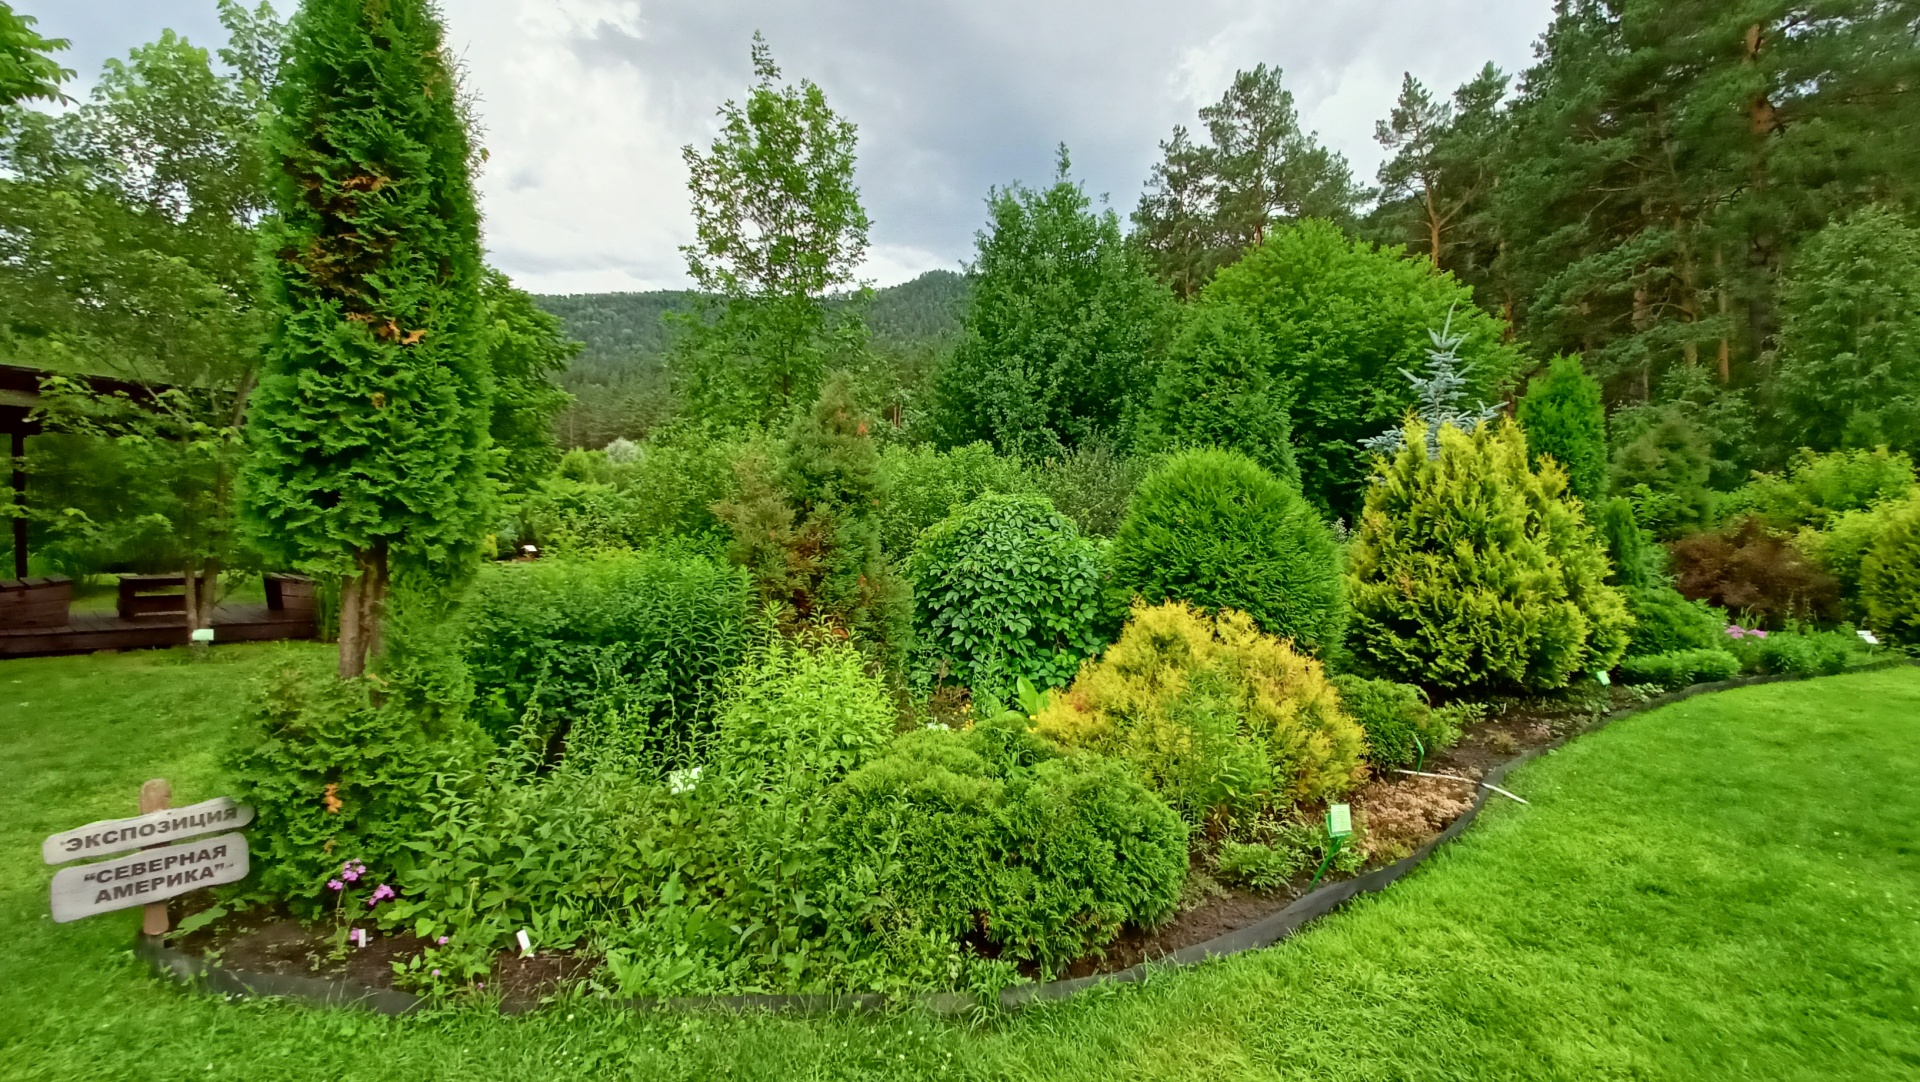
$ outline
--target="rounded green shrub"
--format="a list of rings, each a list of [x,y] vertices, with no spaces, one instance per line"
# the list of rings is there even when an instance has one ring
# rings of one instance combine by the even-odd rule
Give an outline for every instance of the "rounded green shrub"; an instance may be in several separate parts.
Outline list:
[[[1671,690],[1687,687],[1694,684],[1728,680],[1737,675],[1742,669],[1741,660],[1725,650],[1715,649],[1689,649],[1627,658],[1620,666],[1623,682],[1630,684],[1651,684]]]
[[[1423,691],[1416,686],[1346,674],[1332,677],[1342,708],[1360,724],[1366,735],[1366,757],[1377,773],[1414,765],[1417,761],[1440,750],[1457,738],[1457,731],[1434,714]]]
[[[1577,673],[1611,669],[1625,650],[1632,621],[1620,591],[1604,582],[1608,564],[1600,543],[1567,493],[1565,474],[1554,462],[1530,470],[1524,436],[1514,424],[1482,425],[1472,435],[1442,427],[1437,458],[1428,458],[1425,426],[1415,421],[1400,452],[1380,461],[1350,553],[1348,583],[1353,609],[1352,647],[1363,663],[1392,678],[1451,691],[1545,690],[1565,686]]]
[[[1591,504],[1603,494],[1607,479],[1607,446],[1605,418],[1599,382],[1586,374],[1578,357],[1564,356],[1555,359],[1546,371],[1532,379],[1516,410],[1536,466],[1542,457],[1552,457],[1568,474],[1570,491]]]
[[[1623,589],[1634,624],[1627,652],[1629,656],[1655,655],[1687,650],[1715,648],[1725,640],[1726,614],[1703,602],[1690,600],[1667,584],[1652,586],[1630,586]]]
[[[920,671],[928,681],[948,679],[1006,701],[1018,677],[1024,677],[1040,688],[1064,686],[1104,641],[1100,633],[1103,569],[1097,544],[1087,539],[1042,496],[988,494],[963,507],[922,534],[908,567],[914,591]]]
[[[1920,644],[1920,500],[1912,500],[1889,516],[1862,564],[1861,591],[1870,626],[1891,641],[1909,644]]]
[[[1119,764],[1096,756],[1058,757],[1032,747],[1027,755],[1008,757],[990,725],[963,732],[934,729],[905,734],[882,756],[851,775],[834,791],[829,836],[848,880],[881,902],[871,920],[879,927],[906,925],[913,931],[956,941],[982,936],[1003,958],[1034,963],[1047,975],[1112,941],[1124,926],[1154,926],[1174,911],[1187,871],[1187,829],[1178,816]]]
[[[977,497],[989,493],[1017,493],[1034,491],[1035,485],[1021,461],[999,454],[982,441],[942,451],[929,446],[889,446],[882,449],[878,461],[885,497],[879,510],[882,550],[891,558],[906,559],[922,533]]]
[[[1342,595],[1339,545],[1332,531],[1296,487],[1279,480],[1242,453],[1210,449],[1178,452],[1147,476],[1135,494],[1112,546],[1114,587],[1148,604],[1179,600],[1215,612],[1231,608],[1247,613],[1266,633],[1290,639],[1301,647],[1321,654],[1340,643],[1346,615]]]
[[[645,751],[675,761],[710,732],[722,677],[741,661],[748,639],[749,586],[742,571],[700,556],[663,551],[641,554],[609,554],[593,559],[558,559],[485,567],[456,617],[455,639],[474,680],[477,720],[499,739],[527,723],[540,738],[562,737],[572,724],[590,717],[598,730],[621,730]]]

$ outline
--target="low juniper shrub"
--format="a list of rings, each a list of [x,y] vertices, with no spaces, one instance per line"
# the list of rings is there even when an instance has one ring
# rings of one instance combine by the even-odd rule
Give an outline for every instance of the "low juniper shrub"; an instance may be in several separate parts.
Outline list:
[[[1108,943],[1127,925],[1152,926],[1170,914],[1179,897],[1187,866],[1187,829],[1176,814],[1129,776],[1123,765],[1095,757],[1063,757],[1026,738],[1010,742],[989,723],[964,732],[934,728],[905,734],[882,756],[849,777],[833,796],[830,834],[850,884],[879,900],[868,925],[956,942],[978,935],[1002,958],[1032,963],[1048,974]]]
[[[1676,651],[1718,648],[1724,640],[1725,614],[1704,602],[1687,599],[1669,585],[1625,587],[1629,613],[1635,618],[1627,655],[1638,656],[1671,653]]]
[[[1718,649],[1686,649],[1677,651],[1629,657],[1620,664],[1621,681],[1628,684],[1652,685],[1671,690],[1682,688],[1695,684],[1728,680],[1739,674],[1742,668],[1740,659],[1727,651]]]

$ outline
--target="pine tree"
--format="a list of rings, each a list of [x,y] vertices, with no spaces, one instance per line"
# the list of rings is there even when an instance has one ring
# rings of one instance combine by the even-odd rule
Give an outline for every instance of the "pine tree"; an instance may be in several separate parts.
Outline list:
[[[274,318],[261,384],[251,403],[247,508],[263,547],[296,566],[341,578],[339,672],[358,677],[381,645],[381,622],[390,581],[397,573],[442,586],[460,578],[477,554],[489,501],[489,381],[481,316],[478,218],[468,169],[474,153],[455,75],[434,7],[428,0],[307,0],[290,27],[286,71],[273,96],[277,111],[266,140],[276,168],[275,219],[266,228],[265,298]]]
[[[1400,95],[1388,119],[1376,123],[1375,140],[1394,154],[1378,171],[1383,204],[1404,203],[1412,211],[1413,227],[1406,238],[1412,251],[1424,251],[1439,270],[1472,264],[1471,250],[1455,255],[1456,236],[1473,233],[1497,178],[1498,142],[1505,124],[1498,108],[1507,91],[1507,77],[1490,63],[1448,101],[1436,100],[1423,84],[1409,73],[1404,76]]]
[[[1523,300],[1519,321],[1529,340],[1548,349],[1579,353],[1619,397],[1647,399],[1667,369],[1703,366],[1725,387],[1768,376],[1763,362],[1776,331],[1778,279],[1795,246],[1834,214],[1880,198],[1910,205],[1920,194],[1920,97],[1906,91],[1920,76],[1920,47],[1914,40],[1915,3],[1870,0],[1563,0],[1513,108],[1512,142],[1495,203],[1509,271]]]
[[[1181,297],[1192,297],[1218,269],[1231,263],[1278,225],[1312,216],[1346,224],[1365,193],[1354,183],[1345,157],[1319,143],[1314,133],[1302,131],[1292,94],[1283,87],[1281,70],[1263,64],[1239,73],[1220,101],[1199,111],[1208,142],[1196,144],[1184,126],[1177,127],[1171,140],[1162,143],[1163,161],[1156,166],[1133,216],[1136,240],[1147,253],[1158,274]]]
[[[1604,494],[1607,478],[1606,422],[1599,383],[1586,375],[1577,357],[1556,358],[1546,371],[1532,379],[1516,413],[1525,434],[1535,468],[1542,457],[1551,457],[1568,472],[1570,491],[1591,505]]]

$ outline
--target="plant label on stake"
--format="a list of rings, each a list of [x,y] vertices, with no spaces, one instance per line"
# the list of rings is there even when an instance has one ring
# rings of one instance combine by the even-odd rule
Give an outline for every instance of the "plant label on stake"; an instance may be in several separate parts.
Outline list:
[[[1328,807],[1325,824],[1329,840],[1327,850],[1305,893],[1312,891],[1353,832],[1350,804],[1333,804]]]

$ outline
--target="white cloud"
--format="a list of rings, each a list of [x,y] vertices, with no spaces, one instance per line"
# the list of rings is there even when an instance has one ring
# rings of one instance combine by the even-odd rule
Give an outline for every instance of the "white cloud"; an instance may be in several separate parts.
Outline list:
[[[464,55],[482,102],[492,160],[481,179],[491,257],[525,286],[543,292],[674,287],[686,284],[678,246],[692,238],[679,148],[710,139],[720,101],[744,93],[751,77],[746,47],[755,29],[764,31],[788,77],[812,77],[860,128],[860,184],[875,229],[864,277],[885,285],[968,259],[989,185],[1049,179],[1056,143],[1070,144],[1076,174],[1123,215],[1132,209],[1162,139],[1222,92],[1235,70],[1263,62],[1282,66],[1304,119],[1369,182],[1380,157],[1371,128],[1390,109],[1404,69],[1447,92],[1490,60],[1515,73],[1551,15],[1551,0],[1106,0],[933,0],[917,3],[847,0],[444,0],[450,43]],[[42,17],[45,30],[77,40],[69,64],[86,72],[171,24],[208,46],[217,44],[211,0],[25,0],[15,6]]]

